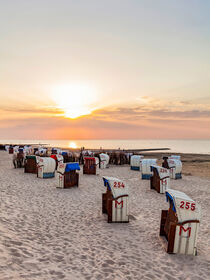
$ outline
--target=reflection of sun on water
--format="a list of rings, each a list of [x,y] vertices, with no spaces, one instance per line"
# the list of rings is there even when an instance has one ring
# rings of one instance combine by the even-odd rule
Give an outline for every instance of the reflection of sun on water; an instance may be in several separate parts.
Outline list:
[[[76,149],[77,147],[76,143],[74,142],[70,142],[69,144],[69,148],[73,148]]]
[[[84,85],[72,84],[68,84],[70,85],[63,85],[54,87],[52,94],[52,97],[57,107],[58,108],[64,111],[64,113],[65,117],[70,118],[76,118],[80,116],[90,114],[91,112],[91,104],[95,101],[96,97],[96,93],[95,92],[91,87]]]

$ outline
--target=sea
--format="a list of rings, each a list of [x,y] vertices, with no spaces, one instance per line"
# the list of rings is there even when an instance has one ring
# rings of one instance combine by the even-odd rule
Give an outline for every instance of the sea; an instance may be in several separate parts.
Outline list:
[[[145,140],[140,139],[132,140],[88,140],[38,140],[20,140],[16,139],[16,140],[0,139],[0,144],[37,144],[46,145],[51,147],[70,148],[79,148],[84,147],[87,149],[121,149],[152,149],[159,148],[157,149],[165,148],[169,148],[171,153],[183,153],[204,154],[210,154],[210,140],[191,140],[187,139],[181,140],[166,140],[168,139],[160,140],[151,139]]]

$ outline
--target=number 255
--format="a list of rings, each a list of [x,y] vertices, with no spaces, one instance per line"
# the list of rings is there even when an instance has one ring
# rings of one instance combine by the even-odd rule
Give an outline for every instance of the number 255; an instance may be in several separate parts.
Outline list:
[[[180,208],[184,209],[185,207],[186,210],[190,209],[192,211],[196,210],[195,209],[195,203],[185,202],[186,201],[181,201],[180,206]]]

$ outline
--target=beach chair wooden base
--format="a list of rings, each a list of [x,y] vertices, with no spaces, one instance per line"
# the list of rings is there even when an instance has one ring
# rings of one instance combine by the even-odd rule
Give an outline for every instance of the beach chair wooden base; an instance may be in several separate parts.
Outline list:
[[[160,192],[160,178],[158,176],[152,175],[154,176],[150,177],[150,188],[156,190],[159,194]]]
[[[67,172],[62,176],[64,176],[63,180],[64,178],[64,188],[70,188],[75,186],[78,187],[79,185],[79,175],[74,169],[73,171]]]

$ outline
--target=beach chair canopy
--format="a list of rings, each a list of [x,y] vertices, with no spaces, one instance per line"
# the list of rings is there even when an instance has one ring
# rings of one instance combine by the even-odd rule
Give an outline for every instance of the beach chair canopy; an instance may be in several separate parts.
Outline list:
[[[155,168],[160,178],[161,179],[162,179],[166,178],[170,176],[169,170],[165,168],[155,165],[151,165],[151,170],[152,172]]]
[[[99,154],[100,158],[100,160],[106,163],[107,165],[109,162],[109,155],[104,153],[100,153],[102,154]]]
[[[26,159],[35,159],[36,161],[36,156],[34,155],[28,155],[27,154]]]
[[[55,172],[56,166],[56,162],[53,158],[47,157],[37,157],[37,163],[38,167],[43,167],[43,172],[46,173],[51,173]]]
[[[172,204],[173,210],[177,214],[178,222],[182,223],[183,222],[191,220],[199,220],[200,222],[201,216],[201,209],[199,204],[197,203],[184,193],[179,191],[170,189],[171,190],[166,191],[166,200],[169,201],[169,204]]]
[[[49,156],[55,160],[57,160],[57,155],[55,154],[51,154],[53,155]]]
[[[99,159],[96,157],[84,157],[84,161],[89,160],[94,160],[96,165],[100,164],[99,163]]]
[[[121,196],[128,195],[129,195],[128,188],[125,183],[121,180],[117,178],[111,177],[103,177],[104,185],[104,186],[108,187],[109,190],[111,190],[113,197],[113,198],[117,198]]]
[[[167,160],[169,168],[176,168],[176,173],[180,173],[182,170],[182,162],[178,159],[172,159],[170,158]]]
[[[80,167],[78,163],[76,162],[72,163],[59,163],[58,165],[57,172],[63,174],[66,172],[74,171],[75,170],[80,170]]]
[[[65,173],[66,172],[73,171],[74,170],[78,170],[79,172],[80,168],[79,163],[75,162],[73,163],[66,163]]]
[[[130,164],[131,166],[135,166],[139,167],[140,165],[141,160],[145,157],[142,155],[132,155],[130,159]]]
[[[153,165],[157,165],[157,159],[142,159],[141,161],[142,169],[142,173],[148,173],[148,175],[151,171],[151,166]]]
[[[55,160],[59,161],[63,161],[63,156],[59,154],[51,154],[53,155],[49,156]]]

